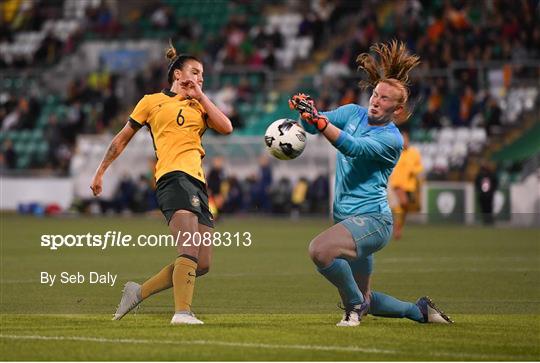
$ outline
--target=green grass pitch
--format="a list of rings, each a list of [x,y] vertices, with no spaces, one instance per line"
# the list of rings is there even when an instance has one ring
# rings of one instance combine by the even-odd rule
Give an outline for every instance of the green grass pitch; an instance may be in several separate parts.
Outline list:
[[[41,234],[63,234],[104,233],[110,229],[135,235],[168,233],[164,220],[152,218],[49,218],[39,219],[2,214],[1,233],[0,360],[349,360],[498,361],[503,360],[540,361],[540,230],[451,226],[407,226],[403,240],[392,242],[376,256],[373,288],[410,301],[427,294],[457,322],[452,325],[419,324],[403,319],[387,319],[367,316],[358,328],[336,328],[335,323],[341,318],[337,292],[316,271],[307,255],[307,245],[312,238],[330,224],[325,220],[287,220],[255,218],[228,218],[219,223],[217,231],[251,232],[253,243],[251,247],[219,247],[214,249],[214,260],[209,274],[197,280],[193,309],[206,324],[202,326],[169,326],[173,306],[171,290],[147,299],[138,312],[116,322],[110,320],[119,300],[123,283],[131,279],[140,282],[174,259],[173,248],[130,247],[101,250],[89,248],[64,248],[53,252],[39,245]],[[119,274],[115,286],[82,284],[46,286],[39,283],[40,271],[55,273],[99,271]]]

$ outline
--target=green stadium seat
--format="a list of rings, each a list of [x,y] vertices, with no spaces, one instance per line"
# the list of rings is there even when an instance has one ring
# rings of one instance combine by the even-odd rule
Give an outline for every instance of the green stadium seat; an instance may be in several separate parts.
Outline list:
[[[43,140],[42,142],[38,144],[38,150],[39,152],[44,153],[48,152],[49,146],[47,142]]]
[[[19,156],[17,159],[17,169],[27,169],[30,164],[30,160],[31,160],[30,156],[26,156]]]
[[[38,148],[38,143],[34,142],[30,142],[26,145],[25,150],[25,152],[31,155],[32,154],[36,152]]]
[[[34,142],[39,141],[43,139],[43,131],[40,129],[35,129],[31,131],[31,137],[30,139]]]
[[[13,131],[9,131],[5,134],[7,134],[7,138],[9,138],[14,144],[18,142],[21,138],[20,135],[21,135],[19,131],[15,130],[11,130]]]
[[[24,142],[17,141],[13,141],[13,147],[14,149],[17,154],[22,154],[26,152],[26,143]]]
[[[241,116],[245,117],[251,113],[252,109],[251,105],[248,103],[240,103],[238,107],[238,111]]]
[[[425,130],[421,129],[413,129],[413,130],[410,135],[411,141],[420,142],[422,142],[427,138]]]
[[[31,136],[31,131],[29,130],[22,130],[20,131],[19,132],[19,141],[22,142],[27,142],[30,140]]]

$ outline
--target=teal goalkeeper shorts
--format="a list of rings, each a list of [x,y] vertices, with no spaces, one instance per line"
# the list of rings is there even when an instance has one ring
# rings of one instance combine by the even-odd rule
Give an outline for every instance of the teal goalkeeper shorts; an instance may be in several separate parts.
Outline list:
[[[353,273],[366,274],[371,274],[373,270],[373,254],[386,246],[390,239],[392,234],[393,224],[392,214],[367,214],[348,218],[340,222],[351,234],[356,245],[357,253],[358,257],[354,260],[349,262]]]

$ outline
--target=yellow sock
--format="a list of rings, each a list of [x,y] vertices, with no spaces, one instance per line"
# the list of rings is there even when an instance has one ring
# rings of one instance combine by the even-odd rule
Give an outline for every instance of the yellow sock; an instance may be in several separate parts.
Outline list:
[[[141,287],[141,295],[143,300],[152,295],[159,292],[172,287],[173,285],[173,279],[172,279],[174,267],[174,263],[171,263],[163,268],[163,269],[143,283]]]
[[[393,215],[393,219],[394,225],[399,224],[401,219],[401,216],[403,212],[402,208],[399,206],[397,207],[392,207],[391,210]]]
[[[184,311],[191,311],[191,307],[194,289],[197,264],[196,259],[182,255],[175,260],[174,265],[174,270],[172,275],[175,307],[175,312]]]

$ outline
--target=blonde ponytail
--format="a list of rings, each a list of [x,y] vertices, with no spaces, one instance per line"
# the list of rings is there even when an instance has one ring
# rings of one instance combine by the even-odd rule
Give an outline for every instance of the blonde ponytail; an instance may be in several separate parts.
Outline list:
[[[409,53],[404,43],[394,40],[387,44],[383,43],[378,43],[369,48],[378,56],[377,60],[372,54],[366,53],[359,54],[356,60],[359,71],[364,71],[367,75],[367,80],[362,80],[359,84],[361,88],[376,87],[378,83],[383,82],[393,86],[400,90],[401,96],[397,102],[405,108],[399,120],[394,120],[398,123],[404,122],[410,117],[411,112],[407,107],[407,103],[409,95],[409,72],[420,63],[418,56]]]

